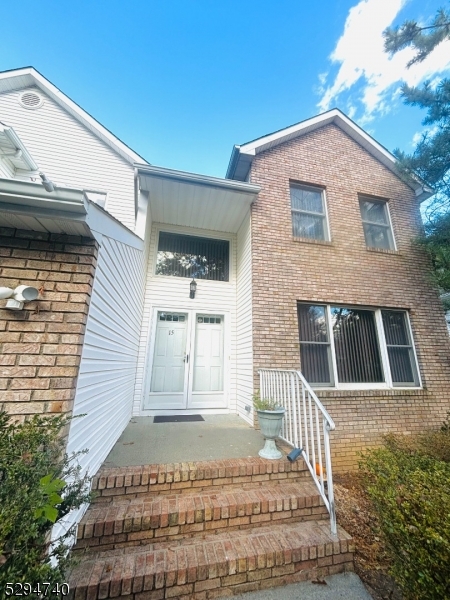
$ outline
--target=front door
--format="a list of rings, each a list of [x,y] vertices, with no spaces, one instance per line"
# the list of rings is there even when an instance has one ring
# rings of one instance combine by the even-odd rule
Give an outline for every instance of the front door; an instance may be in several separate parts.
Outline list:
[[[206,313],[157,311],[150,384],[150,390],[143,409],[166,410],[208,408],[222,408],[226,406],[224,379],[224,316]]]

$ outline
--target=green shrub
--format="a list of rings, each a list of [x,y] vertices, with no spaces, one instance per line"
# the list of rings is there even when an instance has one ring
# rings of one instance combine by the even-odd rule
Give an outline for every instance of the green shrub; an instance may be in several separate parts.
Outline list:
[[[65,441],[63,435],[71,419],[63,416],[51,417],[36,416],[22,424],[11,422],[7,414],[0,411],[0,590],[4,590],[7,583],[29,583],[33,586],[46,582],[53,584],[64,582],[68,562],[67,553],[67,541],[74,534],[71,529],[55,543],[49,544],[52,527],[74,508],[78,508],[90,500],[89,477],[80,475],[80,468],[74,464],[77,455],[68,456],[64,453]]]
[[[379,516],[382,530],[392,562],[391,572],[402,591],[406,600],[441,600],[450,598],[450,464],[418,450],[413,439],[390,436],[385,440],[385,447],[369,452],[361,462],[368,493]],[[419,446],[425,441],[422,437]]]

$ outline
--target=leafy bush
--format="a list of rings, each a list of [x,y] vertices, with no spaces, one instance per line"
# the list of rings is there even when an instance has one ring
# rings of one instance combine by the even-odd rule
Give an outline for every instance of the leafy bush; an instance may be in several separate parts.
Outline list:
[[[419,442],[413,438],[390,436],[385,439],[385,447],[369,452],[361,462],[368,493],[380,518],[381,527],[392,562],[391,572],[402,591],[406,600],[440,600],[450,598],[450,464],[422,451],[426,435],[431,441],[437,435],[450,437],[445,431],[419,436]]]
[[[69,530],[55,543],[50,544],[51,528],[73,509],[79,507],[90,500],[89,477],[80,475],[80,467],[73,465],[77,455],[68,456],[64,453],[65,441],[63,435],[71,419],[63,416],[49,417],[36,416],[22,424],[11,422],[7,414],[0,411],[0,589],[5,589],[6,582],[29,583],[33,586],[46,582],[53,584],[64,582],[68,562],[67,553],[67,541],[73,534],[73,530]]]

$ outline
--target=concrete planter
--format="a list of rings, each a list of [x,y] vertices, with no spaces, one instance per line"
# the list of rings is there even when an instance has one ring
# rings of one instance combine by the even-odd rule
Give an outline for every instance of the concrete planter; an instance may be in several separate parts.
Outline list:
[[[263,458],[274,460],[282,458],[282,453],[276,448],[275,440],[280,434],[285,411],[284,407],[273,411],[261,410],[256,410],[261,431],[265,438],[265,444],[264,448],[260,450],[258,454]]]

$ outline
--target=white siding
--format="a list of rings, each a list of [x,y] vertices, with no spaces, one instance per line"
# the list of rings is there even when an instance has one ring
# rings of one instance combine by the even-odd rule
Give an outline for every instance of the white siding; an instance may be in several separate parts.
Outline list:
[[[249,211],[237,234],[237,341],[236,350],[237,372],[237,413],[253,425],[252,413],[245,410],[246,405],[252,406],[253,382],[253,359],[252,336],[252,280],[251,257],[251,217]]]
[[[43,172],[57,185],[108,192],[106,210],[130,228],[134,229],[134,172],[133,167],[73,117],[40,90],[36,90],[45,100],[41,108],[34,110],[25,109],[17,102],[23,90],[18,90],[0,94],[0,120],[14,129]]]
[[[80,457],[81,466],[93,475],[105,459],[131,417],[142,314],[144,284],[143,252],[137,249],[107,237],[102,238],[89,312],[75,398],[74,415],[87,415],[73,420],[69,434],[68,453],[88,448],[89,453]]]
[[[170,310],[194,310],[221,314],[226,313],[229,318],[229,328],[227,332],[229,341],[227,358],[228,369],[225,373],[229,401],[228,406],[231,411],[236,412],[236,235],[200,229],[153,224],[150,239],[150,246],[142,330],[141,347],[138,368],[138,378],[133,415],[141,415],[143,396],[146,391],[146,379],[149,375],[150,367],[148,363],[153,310],[155,307]],[[230,282],[221,282],[201,280],[197,281],[197,290],[195,299],[189,299],[189,278],[156,276],[155,271],[158,236],[160,230],[220,239],[230,240]]]

